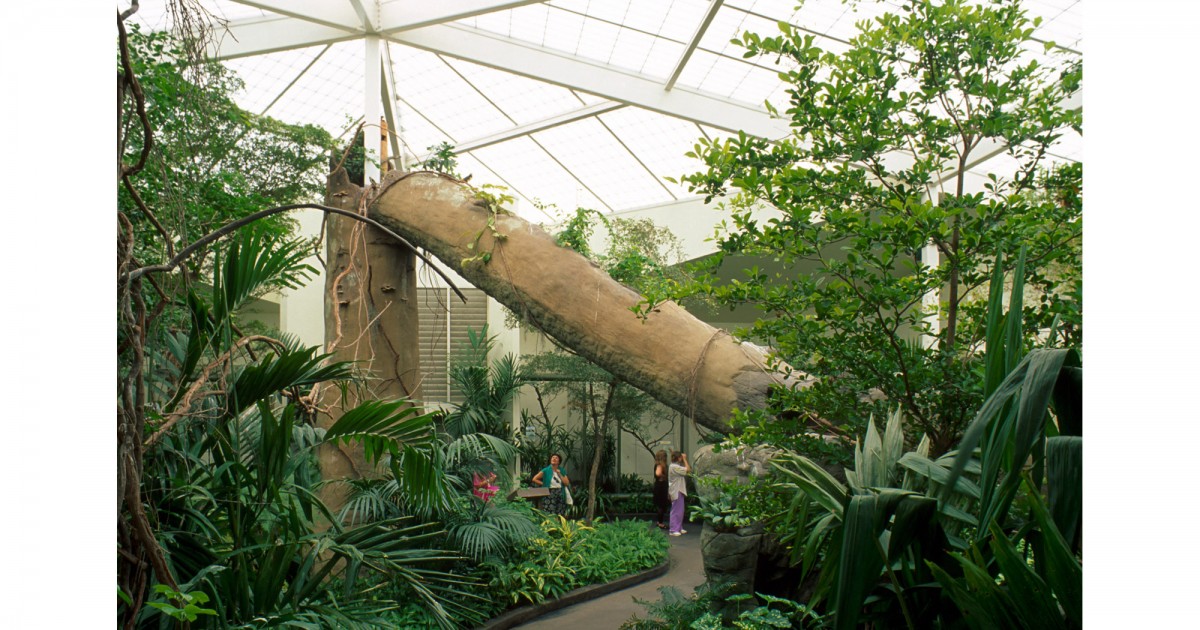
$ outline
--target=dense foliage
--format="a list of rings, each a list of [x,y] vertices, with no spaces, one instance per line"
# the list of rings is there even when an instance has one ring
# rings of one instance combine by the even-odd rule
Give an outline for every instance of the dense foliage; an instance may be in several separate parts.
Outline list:
[[[1048,147],[1068,129],[1081,127],[1081,112],[1062,105],[1081,82],[1078,63],[1068,58],[1058,68],[1041,65],[1030,53],[1032,26],[1015,0],[983,2],[911,0],[899,12],[862,23],[847,52],[838,54],[819,49],[813,36],[784,24],[775,38],[747,32],[739,41],[747,54],[775,57],[790,100],[784,116],[794,133],[778,143],[741,134],[726,140],[700,140],[693,153],[708,169],[682,178],[692,191],[723,201],[729,215],[726,227],[715,236],[719,251],[704,262],[702,281],[648,296],[647,310],[658,300],[703,293],[728,306],[750,304],[764,313],[744,334],[772,346],[783,363],[820,379],[814,387],[780,392],[767,413],[740,419],[751,435],[792,448],[808,448],[803,437],[815,430],[857,434],[865,417],[902,405],[912,427],[929,436],[935,453],[952,446],[983,398],[975,373],[981,336],[979,310],[995,251],[1028,248],[1026,285],[1042,297],[1030,307],[1025,338],[1029,341],[1057,315],[1070,322],[1066,343],[1078,343],[1081,212],[1080,167],[1043,168]],[[989,174],[983,191],[971,193],[966,168],[992,147],[1007,148],[1013,169]],[[715,272],[723,263],[755,257],[774,262],[724,281]]]
[[[326,153],[334,143],[327,131],[311,125],[292,125],[241,109],[232,98],[243,86],[237,75],[218,63],[195,64],[184,56],[183,44],[167,32],[141,33],[135,24],[129,35],[130,62],[145,95],[145,114],[154,131],[152,145],[143,170],[118,190],[119,209],[133,222],[136,240],[134,257],[144,264],[166,259],[169,246],[180,249],[228,222],[269,207],[318,199],[324,190]],[[294,232],[294,221],[282,213],[255,222],[246,229],[264,236],[283,239]],[[126,140],[121,153],[129,162],[142,151],[145,136],[135,131],[134,101],[125,101]],[[208,257],[204,253],[191,257],[186,264],[194,279]],[[153,219],[142,208],[152,209]]]

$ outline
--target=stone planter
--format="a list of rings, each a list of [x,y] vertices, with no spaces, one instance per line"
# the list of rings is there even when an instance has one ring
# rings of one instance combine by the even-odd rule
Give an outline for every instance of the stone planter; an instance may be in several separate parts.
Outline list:
[[[701,549],[703,557],[703,565],[707,581],[711,584],[727,582],[731,585],[730,594],[743,593],[754,594],[754,579],[757,568],[759,552],[763,537],[763,529],[761,523],[744,527],[732,532],[718,532],[710,524],[705,523],[701,535]]]

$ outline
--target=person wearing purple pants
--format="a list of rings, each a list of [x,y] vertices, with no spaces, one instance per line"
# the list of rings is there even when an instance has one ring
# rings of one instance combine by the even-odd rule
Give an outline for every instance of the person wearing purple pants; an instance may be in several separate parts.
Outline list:
[[[690,472],[690,467],[686,454],[679,451],[673,451],[671,457],[671,463],[669,467],[669,481],[668,494],[671,501],[671,506],[669,522],[669,536],[679,536],[687,532],[682,527],[684,516],[684,507],[687,494],[686,477]]]

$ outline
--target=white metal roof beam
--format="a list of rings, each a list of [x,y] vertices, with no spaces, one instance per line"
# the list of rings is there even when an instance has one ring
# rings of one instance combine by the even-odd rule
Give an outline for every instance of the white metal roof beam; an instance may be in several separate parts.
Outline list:
[[[372,0],[370,8],[361,0],[348,0],[354,12],[363,28],[370,33],[376,33],[378,29],[379,5],[378,0]]]
[[[231,22],[224,28],[218,28],[214,34],[214,41],[209,44],[208,54],[211,59],[223,60],[348,41],[362,36],[361,30],[334,27],[304,20],[281,16],[249,19]]]
[[[324,0],[233,0],[235,3],[317,24],[328,26],[344,30],[362,32],[363,25],[353,9],[349,4]]]
[[[380,32],[384,35],[468,18],[493,12],[507,10],[523,6],[544,2],[544,0],[461,0],[454,3],[432,2],[396,2],[381,6],[381,23]]]
[[[384,114],[387,124],[389,145],[396,168],[403,170],[407,167],[402,149],[400,135],[402,128],[400,115],[396,108],[397,97],[389,42],[385,42],[382,48],[381,87]]]
[[[454,153],[465,153],[567,124],[625,107],[625,104],[612,101],[606,101],[594,105],[574,110],[548,118],[512,128],[498,133],[463,142],[454,147]]]
[[[671,91],[705,34],[722,5],[724,0],[710,0],[710,5],[692,38],[686,47],[669,79],[665,85],[665,91]]]
[[[753,136],[775,139],[788,135],[790,130],[786,121],[772,119],[765,111],[718,97],[680,88],[667,92],[663,90],[661,80],[585,60],[556,51],[458,25],[437,25],[388,36],[392,41],[595,95],[683,119],[734,132],[741,130]]]
[[[332,3],[325,0],[233,0],[242,4],[274,13],[278,15],[232,21],[223,28],[217,28],[219,43],[216,48],[210,48],[209,56],[216,59],[228,59],[345,41],[364,34],[370,30],[378,30],[383,34],[396,33],[488,13],[536,3],[540,0],[465,0],[449,8],[438,2],[412,3],[391,3],[380,7],[379,28],[375,29],[367,7],[356,0],[352,0],[355,4]]]

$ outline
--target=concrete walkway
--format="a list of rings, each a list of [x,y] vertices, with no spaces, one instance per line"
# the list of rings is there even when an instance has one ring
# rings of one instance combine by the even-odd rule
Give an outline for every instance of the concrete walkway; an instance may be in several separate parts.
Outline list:
[[[645,617],[647,612],[644,607],[634,602],[634,598],[650,601],[657,601],[662,597],[658,590],[662,586],[673,586],[679,589],[684,596],[689,595],[705,581],[700,546],[701,523],[688,523],[688,533],[678,537],[668,537],[670,566],[668,572],[659,578],[579,604],[558,610],[516,627],[531,630],[614,630],[633,616]]]

